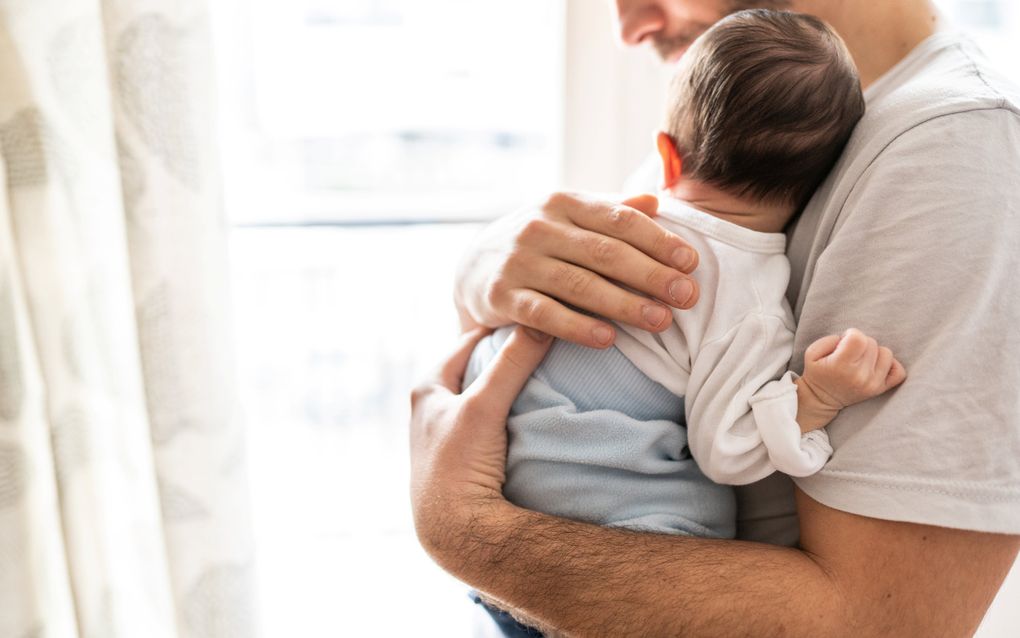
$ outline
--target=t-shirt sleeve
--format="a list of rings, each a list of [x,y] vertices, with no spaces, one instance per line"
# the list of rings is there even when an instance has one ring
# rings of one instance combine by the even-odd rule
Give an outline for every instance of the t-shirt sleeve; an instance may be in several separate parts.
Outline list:
[[[793,359],[798,372],[806,346],[819,337],[855,327],[877,338],[904,363],[908,376],[904,384],[888,394],[844,409],[827,428],[835,453],[821,472],[796,482],[809,496],[831,507],[871,517],[991,532],[1020,534],[1020,116],[1006,109],[983,109],[936,118],[905,132],[881,152],[852,189],[823,253],[817,258],[801,308]]]
[[[717,483],[743,485],[760,480],[777,470],[801,477],[816,472],[829,458],[831,448],[823,430],[802,435],[796,419],[797,407],[796,388],[789,373],[785,374],[794,338],[784,317],[750,314],[718,338],[702,346],[692,362],[685,400],[690,450],[705,475]]]

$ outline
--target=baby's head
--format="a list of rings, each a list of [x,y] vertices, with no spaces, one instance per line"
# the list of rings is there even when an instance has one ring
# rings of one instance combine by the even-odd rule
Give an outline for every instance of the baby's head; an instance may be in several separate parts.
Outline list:
[[[802,208],[837,160],[865,108],[859,79],[851,56],[839,36],[821,20],[807,15],[761,9],[737,12],[719,22],[695,41],[684,57],[671,86],[666,128],[658,137],[666,189],[696,205],[700,199],[711,204],[720,202],[720,216],[754,229],[777,232]]]

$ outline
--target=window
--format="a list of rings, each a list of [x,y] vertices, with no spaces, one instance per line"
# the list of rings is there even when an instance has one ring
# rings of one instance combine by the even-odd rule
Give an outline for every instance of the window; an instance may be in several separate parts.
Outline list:
[[[233,231],[231,253],[239,384],[248,427],[249,465],[264,636],[470,636],[476,613],[462,585],[433,565],[415,541],[408,502],[407,433],[409,388],[439,360],[456,338],[456,319],[449,299],[454,261],[477,228],[469,223],[392,226],[244,228]]]
[[[227,77],[237,78],[226,99],[242,117],[225,118],[228,196],[236,223],[416,220],[490,217],[520,204],[531,194],[545,192],[560,182],[563,40],[563,3],[549,0],[344,0],[262,0],[221,15],[222,48],[233,54]]]
[[[420,635],[469,636],[478,613],[460,584],[431,563],[414,538],[407,495],[408,389],[443,355],[456,336],[456,319],[450,300],[454,262],[479,226],[469,221],[493,217],[555,187],[562,180],[565,2],[556,0],[227,0],[214,4],[221,97],[220,129],[231,237],[232,288],[240,394],[248,426],[253,513],[258,553],[260,608],[266,636],[405,635],[422,624]]]

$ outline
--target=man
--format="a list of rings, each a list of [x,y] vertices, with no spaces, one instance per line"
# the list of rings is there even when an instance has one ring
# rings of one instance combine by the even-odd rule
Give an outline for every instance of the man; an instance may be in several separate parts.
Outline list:
[[[465,328],[522,323],[488,372],[460,394],[462,368],[480,332],[472,331],[434,379],[415,390],[412,419],[412,496],[419,538],[438,564],[536,625],[570,635],[957,636],[972,635],[1020,549],[1020,294],[1014,278],[1020,270],[1020,111],[1017,91],[993,75],[968,43],[949,31],[929,0],[792,0],[788,3],[721,0],[617,0],[621,35],[627,44],[651,43],[666,60],[676,60],[697,35],[727,12],[756,5],[787,8],[817,15],[831,24],[847,42],[867,91],[868,110],[841,160],[790,232],[791,302],[798,320],[794,362],[813,339],[853,325],[879,337],[901,356],[910,379],[894,394],[849,408],[828,427],[836,452],[825,470],[798,482],[793,499],[788,479],[775,475],[740,494],[739,542],[643,534],[567,521],[516,508],[502,498],[506,420],[510,404],[554,336],[599,348],[613,343],[613,326],[569,306],[651,330],[668,326],[664,305],[687,309],[697,302],[696,253],[652,222],[654,200],[640,196],[621,204],[566,194],[553,195],[538,211],[525,211],[496,223],[464,262],[456,296]]]

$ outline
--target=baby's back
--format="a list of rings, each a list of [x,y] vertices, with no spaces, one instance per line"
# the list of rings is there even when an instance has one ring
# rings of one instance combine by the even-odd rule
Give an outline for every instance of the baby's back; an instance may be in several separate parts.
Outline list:
[[[726,538],[734,536],[735,503],[731,488],[711,483],[700,471],[688,451],[683,399],[647,377],[617,349],[596,350],[557,340],[513,405],[508,423],[509,441],[505,495],[512,502],[526,508],[576,520],[662,532]],[[464,383],[473,381],[508,337],[511,329],[503,328],[481,342],[472,356]]]
[[[673,325],[658,335],[618,325],[617,345],[603,351],[557,340],[513,405],[508,423],[509,440],[505,496],[522,507],[586,522],[712,537],[733,537],[735,530],[735,500],[731,489],[708,480],[691,456],[690,446],[704,453],[706,435],[711,440],[714,423],[693,423],[695,445],[689,446],[686,415],[722,422],[728,414],[748,411],[747,400],[727,392],[755,375],[744,366],[733,368],[715,351],[749,315],[769,316],[782,333],[771,339],[783,347],[776,357],[782,370],[764,370],[769,379],[785,370],[793,324],[785,297],[789,266],[784,254],[785,238],[780,234],[756,232],[710,216],[674,200],[662,198],[659,223],[684,236],[703,258],[695,276],[702,291],[694,309],[674,312]],[[508,337],[511,328],[503,328],[481,342],[473,354],[465,378],[467,384],[475,379]],[[734,355],[754,367],[756,359],[741,350]],[[742,410],[730,410],[730,401],[744,402]],[[706,364],[719,359],[720,367],[706,371]],[[749,344],[759,354],[767,344]],[[720,408],[716,410],[693,410],[700,405]]]

